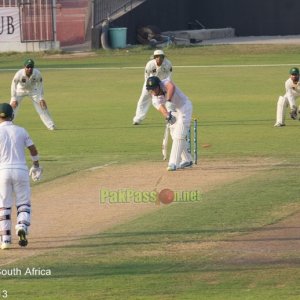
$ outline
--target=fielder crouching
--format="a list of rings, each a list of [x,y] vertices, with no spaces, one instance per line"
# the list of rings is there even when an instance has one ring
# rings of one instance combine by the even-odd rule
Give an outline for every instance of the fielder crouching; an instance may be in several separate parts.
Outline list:
[[[55,130],[56,127],[48,109],[46,102],[44,98],[43,78],[41,72],[35,68],[35,62],[31,59],[26,59],[24,63],[24,68],[19,70],[14,76],[11,85],[11,99],[10,104],[14,110],[14,116],[16,117],[23,98],[27,96],[31,99],[37,113],[39,114],[40,118],[46,127],[50,130]]]
[[[190,125],[192,114],[192,103],[185,94],[169,79],[160,80],[157,76],[152,76],[147,79],[146,86],[147,90],[151,92],[153,106],[161,113],[170,125],[170,132],[173,141],[169,160],[167,170],[172,171],[193,166],[192,157],[188,150],[186,139],[187,133]],[[176,113],[167,110],[165,104],[166,106],[167,101],[171,102],[174,106]]]
[[[274,127],[281,127],[285,126],[285,118],[286,108],[290,107],[290,117],[294,120],[298,119],[297,118],[298,111],[300,115],[300,105],[297,113],[297,109],[296,100],[300,95],[299,69],[295,67],[294,67],[290,69],[289,74],[290,72],[290,77],[286,80],[285,84],[285,88],[286,92],[284,96],[280,96],[277,103],[276,120]]]

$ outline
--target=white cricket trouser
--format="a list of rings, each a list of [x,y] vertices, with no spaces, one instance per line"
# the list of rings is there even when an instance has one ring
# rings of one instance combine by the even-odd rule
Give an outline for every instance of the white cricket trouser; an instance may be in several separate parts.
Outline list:
[[[6,240],[11,241],[11,209],[13,205],[13,200],[15,197],[15,204],[17,208],[17,224],[21,224],[26,227],[26,231],[30,225],[31,217],[30,184],[29,179],[28,170],[24,169],[9,169],[0,169],[0,234],[2,241]]]
[[[138,123],[145,119],[147,113],[150,107],[152,102],[152,97],[148,90],[147,92],[146,86],[144,83],[142,90],[142,92],[138,101],[136,111],[135,117],[133,118],[133,122],[137,122]]]
[[[297,107],[296,102],[296,97],[285,95],[283,96],[279,96],[279,98],[277,104],[276,119],[276,123],[285,124],[285,120],[286,108],[290,107],[290,109],[293,109]],[[299,105],[299,109],[300,111],[300,107]]]
[[[288,99],[285,97],[281,96],[280,95],[277,103],[276,120],[276,125],[277,123],[284,124],[285,122],[285,111],[288,106]]]
[[[40,118],[44,124],[48,129],[52,128],[54,125],[54,121],[53,121],[49,111],[48,109],[42,109],[39,102],[40,101],[38,96],[36,95],[17,95],[16,98],[18,105],[14,110],[14,114],[15,118],[19,110],[20,105],[24,97],[28,96],[29,97],[30,97],[34,106],[36,111],[40,117]]]
[[[188,100],[182,108],[177,109],[175,115],[177,120],[174,124],[170,126],[170,130],[171,136],[173,141],[169,161],[169,165],[174,164],[178,169],[180,162],[187,161],[192,161],[192,156],[188,151],[188,147],[186,139],[187,133],[190,126],[192,115],[192,103]]]

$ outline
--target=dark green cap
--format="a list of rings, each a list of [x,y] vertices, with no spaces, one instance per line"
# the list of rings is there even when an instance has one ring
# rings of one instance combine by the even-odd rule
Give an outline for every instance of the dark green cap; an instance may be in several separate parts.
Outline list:
[[[10,104],[6,103],[1,103],[0,106],[0,117],[3,118],[11,118],[13,115],[13,109]]]
[[[292,75],[299,75],[299,69],[295,67],[293,68],[291,68],[289,73]]]
[[[29,58],[30,59],[26,59],[24,62],[24,66],[26,67],[29,67],[34,68],[34,61],[33,60]]]

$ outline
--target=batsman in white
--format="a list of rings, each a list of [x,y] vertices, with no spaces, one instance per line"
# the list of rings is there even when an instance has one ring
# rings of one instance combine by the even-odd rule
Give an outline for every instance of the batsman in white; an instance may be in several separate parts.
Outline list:
[[[178,169],[182,169],[187,167],[191,167],[193,163],[191,155],[188,151],[188,147],[186,139],[187,133],[191,122],[192,112],[192,104],[188,97],[169,79],[165,79],[161,81],[158,77],[152,76],[147,79],[146,86],[152,97],[152,104],[163,116],[170,125],[170,131],[173,142],[167,169],[169,171],[174,171]],[[166,109],[166,102],[172,102],[176,110],[176,118],[173,112]]]
[[[43,79],[41,73],[38,69],[34,68],[35,64],[32,59],[26,59],[24,63],[24,68],[16,72],[12,81],[11,88],[11,98],[10,105],[13,106],[15,118],[18,112],[22,99],[27,96],[30,97],[36,110],[45,126],[50,130],[55,130],[55,125],[53,120],[47,107],[46,101],[44,100],[44,96]]]
[[[39,159],[38,152],[30,137],[24,128],[14,125],[12,122],[14,116],[13,109],[8,103],[1,103],[0,106],[0,235],[1,249],[9,249],[12,241],[11,235],[11,211],[13,203],[13,197],[15,197],[15,203],[17,211],[17,223],[15,227],[16,233],[19,238],[19,245],[24,248],[28,243],[27,239],[28,229],[30,225],[31,217],[30,185],[25,155],[25,147],[29,150],[33,163],[29,173],[34,181],[39,180],[42,174],[42,169],[39,165]]]
[[[290,107],[290,117],[294,120],[298,119],[297,118],[297,109],[296,100],[300,95],[299,69],[295,67],[294,67],[289,70],[290,76],[291,77],[287,79],[285,83],[285,88],[286,92],[284,96],[280,96],[278,100],[277,105],[276,122],[274,126],[277,127],[281,127],[285,126],[285,111],[287,107]],[[299,105],[298,113],[300,114],[300,107]]]
[[[167,78],[171,79],[172,71],[172,65],[170,61],[166,58],[164,52],[161,50],[155,50],[153,56],[154,58],[149,61],[146,65],[145,70],[145,79],[140,97],[137,104],[136,113],[133,119],[133,125],[137,125],[141,124],[142,120],[144,120],[149,109],[151,105],[151,96],[147,90],[146,85],[147,79],[151,76],[156,76],[162,80]]]

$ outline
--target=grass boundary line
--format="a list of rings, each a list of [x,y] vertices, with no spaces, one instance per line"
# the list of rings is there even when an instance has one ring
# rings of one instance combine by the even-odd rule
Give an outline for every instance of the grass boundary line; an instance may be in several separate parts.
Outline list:
[[[180,66],[175,65],[172,67],[177,68],[236,68],[257,67],[279,67],[290,66],[299,65],[300,63],[298,62],[299,63],[278,64],[252,64],[224,65],[194,65],[188,66],[186,65]],[[37,69],[44,70],[119,70],[140,69],[144,69],[144,67],[76,67],[72,68],[68,67],[59,67],[47,68],[40,67]],[[3,72],[8,71],[15,71],[18,69],[7,69],[3,68],[5,69],[0,69],[0,73],[2,70]]]

